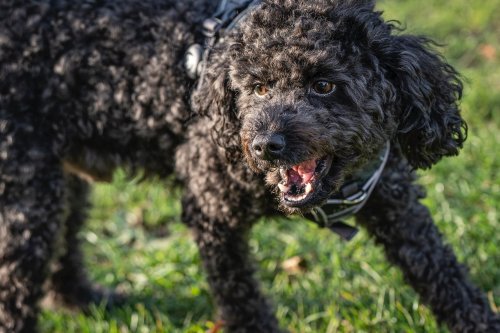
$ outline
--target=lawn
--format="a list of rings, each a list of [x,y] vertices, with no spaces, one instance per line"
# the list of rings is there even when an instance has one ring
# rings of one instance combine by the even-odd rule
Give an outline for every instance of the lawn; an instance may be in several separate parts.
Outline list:
[[[500,0],[468,1],[422,0],[385,0],[378,3],[386,19],[399,19],[410,33],[426,34],[443,44],[441,51],[463,75],[465,90],[462,105],[463,114],[469,124],[469,137],[460,156],[446,159],[429,171],[421,172],[420,182],[428,188],[428,198],[424,201],[431,209],[438,225],[460,259],[469,266],[472,280],[486,292],[493,307],[500,307],[500,224],[500,147]],[[90,273],[94,280],[105,286],[114,287],[131,295],[129,305],[109,311],[98,305],[89,315],[59,311],[44,310],[40,324],[43,332],[87,332],[91,333],[136,332],[203,332],[213,324],[214,308],[196,249],[189,232],[180,222],[179,194],[168,190],[165,184],[130,181],[119,171],[112,184],[96,186],[93,193],[94,207],[89,225],[82,234]],[[343,242],[336,236],[300,219],[274,221],[264,220],[254,229],[251,246],[259,266],[259,274],[266,292],[273,298],[281,325],[293,332],[331,333],[336,332],[448,332],[438,326],[428,309],[422,305],[414,291],[403,283],[401,273],[387,264],[382,252],[363,231],[350,242]],[[289,274],[280,267],[283,261],[298,255],[307,263],[306,269],[296,274]]]

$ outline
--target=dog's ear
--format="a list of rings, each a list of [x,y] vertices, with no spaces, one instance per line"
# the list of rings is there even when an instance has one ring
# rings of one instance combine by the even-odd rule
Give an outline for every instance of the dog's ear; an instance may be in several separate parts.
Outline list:
[[[212,139],[216,144],[225,149],[227,159],[231,158],[240,151],[240,146],[239,133],[240,123],[238,115],[236,111],[235,94],[230,87],[230,82],[228,64],[228,60],[222,54],[214,52],[208,61],[200,82],[194,90],[191,96],[191,105],[194,112],[199,116],[208,118],[211,122],[210,126],[214,126],[211,131]]]
[[[416,168],[429,168],[444,156],[456,155],[467,137],[467,125],[460,115],[458,105],[462,92],[462,84],[456,71],[433,49],[434,43],[426,38],[407,35],[392,35],[390,43],[384,45],[382,63],[386,65],[388,78],[394,86],[397,99],[397,116],[399,123],[397,138],[404,154],[412,165]]]

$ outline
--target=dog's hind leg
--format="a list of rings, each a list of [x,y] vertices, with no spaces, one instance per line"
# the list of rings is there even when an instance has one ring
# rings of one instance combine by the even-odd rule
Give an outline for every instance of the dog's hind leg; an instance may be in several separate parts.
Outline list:
[[[402,269],[405,279],[420,295],[423,302],[429,305],[439,322],[446,323],[453,333],[500,333],[500,318],[494,314],[481,292],[470,282],[465,269],[458,262],[451,248],[444,244],[442,237],[434,223],[428,209],[418,201],[424,197],[423,191],[413,183],[415,176],[401,156],[393,156],[370,200],[358,216],[358,220],[374,236],[377,243],[382,244],[389,260]]]
[[[57,152],[60,146],[53,141],[48,133],[36,133],[35,127],[21,122],[10,122],[9,118],[2,118],[0,113],[0,333],[36,332],[37,305],[42,293],[42,287],[49,270],[49,262],[53,255],[56,240],[59,232],[63,209],[64,178],[62,168]],[[40,123],[40,131],[47,130]]]
[[[83,259],[81,247],[81,242],[78,234],[87,217],[87,212],[90,208],[89,197],[89,183],[76,175],[66,174],[65,181],[67,209],[63,228],[64,234],[61,240],[61,251],[56,259],[52,268],[52,274],[50,278],[46,301],[51,305],[52,302],[58,305],[62,305],[71,308],[87,310],[89,305],[104,302],[109,306],[115,302],[120,300],[120,297],[98,286],[93,285],[88,279]]]

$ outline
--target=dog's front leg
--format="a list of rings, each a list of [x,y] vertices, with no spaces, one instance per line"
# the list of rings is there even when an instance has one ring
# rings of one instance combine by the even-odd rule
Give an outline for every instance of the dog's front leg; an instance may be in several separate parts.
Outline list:
[[[3,129],[0,125],[0,333],[36,332],[38,302],[42,294],[42,286],[48,274],[50,261],[55,251],[55,244],[59,234],[63,209],[64,184],[62,167],[55,153],[57,145],[52,143],[48,136],[35,134],[33,129],[38,127],[21,124],[10,126],[8,117]]]
[[[441,234],[433,222],[428,209],[418,201],[424,197],[423,191],[416,185],[412,184],[416,178],[406,163],[399,157],[393,155],[370,200],[358,216],[358,220],[375,238],[376,242],[382,244],[389,260],[401,268],[406,280],[420,295],[424,303],[429,305],[439,322],[446,323],[452,332],[469,333],[476,332],[500,333],[500,318],[493,313],[481,292],[469,281],[466,271],[458,262],[451,248],[444,244]]]
[[[212,292],[218,307],[219,315],[223,322],[226,332],[235,333],[269,333],[280,332],[277,321],[273,314],[272,308],[260,291],[259,284],[254,278],[254,268],[249,257],[249,250],[247,240],[249,227],[230,226],[228,216],[217,218],[209,218],[198,209],[193,199],[185,199],[183,203],[183,219],[192,228],[208,278]]]

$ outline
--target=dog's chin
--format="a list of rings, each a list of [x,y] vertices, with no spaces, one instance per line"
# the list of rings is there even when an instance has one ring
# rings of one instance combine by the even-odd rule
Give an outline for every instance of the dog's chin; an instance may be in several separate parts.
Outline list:
[[[283,165],[273,170],[268,176],[268,183],[275,188],[274,192],[277,194],[282,210],[289,213],[305,213],[314,207],[319,206],[325,202],[333,191],[338,188],[338,183],[340,174],[335,170],[333,157],[328,155],[318,158],[314,158],[306,160],[294,165]]]

